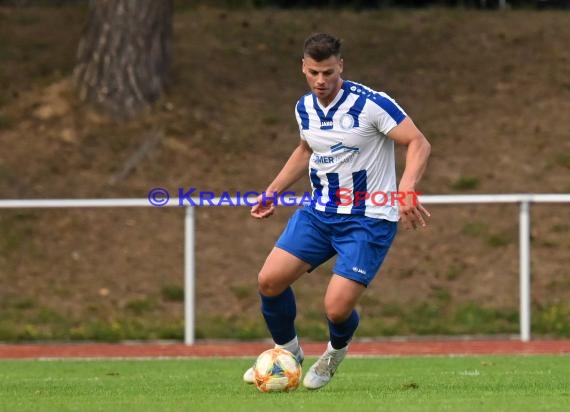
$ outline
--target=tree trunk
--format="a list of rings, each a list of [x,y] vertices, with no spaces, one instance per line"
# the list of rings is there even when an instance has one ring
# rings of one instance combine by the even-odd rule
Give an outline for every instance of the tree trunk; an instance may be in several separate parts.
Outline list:
[[[81,100],[94,103],[115,117],[123,118],[132,116],[158,99],[170,80],[170,66],[172,31],[172,0],[90,0],[88,19],[78,47],[77,64],[74,71],[74,77]]]

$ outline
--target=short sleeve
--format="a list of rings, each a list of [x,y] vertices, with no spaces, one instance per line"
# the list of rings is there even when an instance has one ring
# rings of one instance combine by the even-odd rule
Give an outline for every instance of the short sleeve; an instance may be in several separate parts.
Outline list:
[[[300,134],[301,140],[306,140],[304,133],[304,131],[309,129],[309,116],[307,110],[305,106],[305,101],[306,95],[301,97],[297,103],[295,109],[295,113],[296,119],[298,123]]]
[[[299,130],[299,134],[301,139],[305,141],[306,141],[306,138],[304,134],[304,130],[302,126],[302,121],[297,109],[295,111],[295,116],[298,124]]]
[[[371,121],[381,133],[386,134],[405,119],[407,115],[403,109],[397,104],[397,102],[385,93],[381,92],[379,93],[375,93],[369,97],[370,103]]]

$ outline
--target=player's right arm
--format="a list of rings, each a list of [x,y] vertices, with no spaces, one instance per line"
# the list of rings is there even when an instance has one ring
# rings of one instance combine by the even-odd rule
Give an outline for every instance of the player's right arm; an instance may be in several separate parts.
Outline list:
[[[281,170],[265,191],[265,204],[261,203],[264,198],[261,194],[258,196],[256,204],[252,208],[250,213],[252,217],[259,219],[268,217],[272,215],[275,209],[275,205],[272,199],[275,193],[280,194],[287,190],[291,186],[301,178],[306,175],[310,158],[312,154],[312,150],[305,140],[301,139],[299,143]]]

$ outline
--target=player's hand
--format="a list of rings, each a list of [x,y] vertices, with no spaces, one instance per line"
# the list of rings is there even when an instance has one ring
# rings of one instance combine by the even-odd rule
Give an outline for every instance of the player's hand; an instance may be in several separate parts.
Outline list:
[[[419,227],[426,227],[427,225],[426,218],[431,216],[430,212],[422,206],[414,192],[408,192],[404,200],[399,204],[400,221],[406,230],[416,229]]]
[[[252,207],[250,213],[252,217],[257,219],[261,219],[269,217],[274,214],[275,206],[273,201],[270,197],[266,197],[259,195],[256,200],[257,204]]]

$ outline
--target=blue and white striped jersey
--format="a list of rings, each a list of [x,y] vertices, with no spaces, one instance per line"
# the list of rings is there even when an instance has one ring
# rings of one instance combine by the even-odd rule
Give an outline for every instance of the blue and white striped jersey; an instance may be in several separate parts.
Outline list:
[[[301,139],[305,140],[313,151],[309,164],[309,170],[312,187],[312,199],[311,206],[318,210],[340,214],[364,215],[369,217],[397,221],[399,217],[397,203],[391,202],[391,194],[397,191],[395,165],[394,142],[385,135],[405,119],[406,114],[400,106],[385,93],[375,91],[363,85],[345,80],[338,94],[328,107],[323,107],[313,93],[308,93],[300,98],[296,106],[296,117],[299,125]],[[364,200],[366,192],[369,198]],[[363,194],[355,196],[358,191]]]

